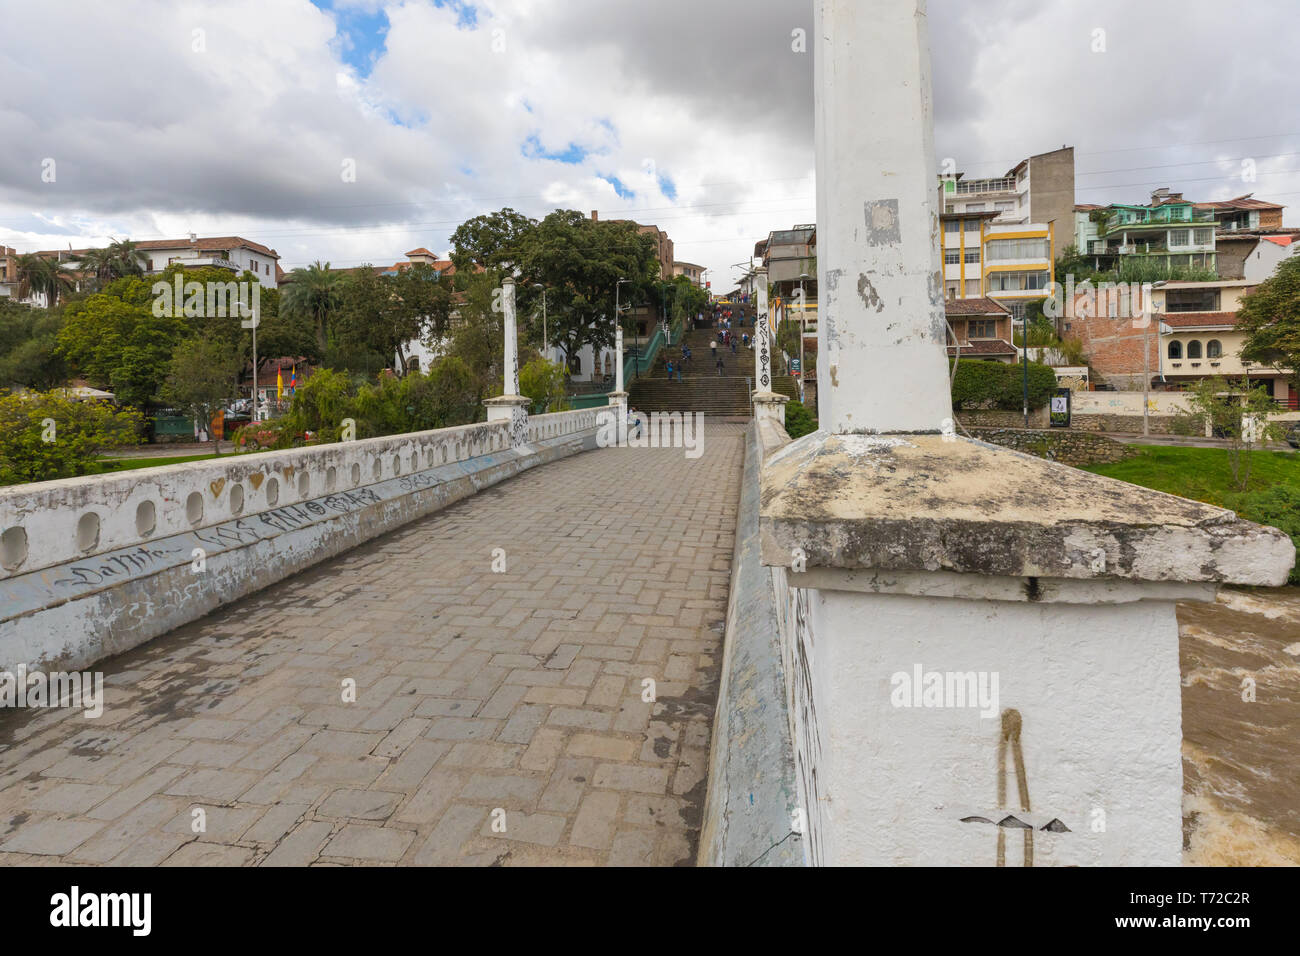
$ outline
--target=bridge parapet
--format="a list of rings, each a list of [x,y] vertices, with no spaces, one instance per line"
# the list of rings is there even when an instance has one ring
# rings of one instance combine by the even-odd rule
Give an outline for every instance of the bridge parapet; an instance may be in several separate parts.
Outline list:
[[[0,493],[0,667],[82,666],[137,645],[234,600],[534,466],[596,446],[596,411],[587,410],[532,418],[525,441],[513,445],[509,422],[495,422],[175,465],[139,471],[17,486]]]

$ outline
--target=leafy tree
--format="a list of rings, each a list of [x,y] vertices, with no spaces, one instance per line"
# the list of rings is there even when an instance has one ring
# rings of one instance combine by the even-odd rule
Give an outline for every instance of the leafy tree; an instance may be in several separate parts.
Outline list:
[[[181,343],[173,352],[166,381],[162,388],[162,397],[169,405],[184,410],[194,418],[197,423],[210,423],[216,415],[238,392],[238,377],[243,364],[239,356],[219,341],[195,338]],[[210,431],[215,452],[219,454],[219,445],[215,431]]]
[[[1189,388],[1186,395],[1192,421],[1199,430],[1208,426],[1212,433],[1226,441],[1230,468],[1235,488],[1239,491],[1248,491],[1254,449],[1281,437],[1281,427],[1268,419],[1275,409],[1272,400],[1261,386],[1234,387],[1222,375],[1197,381]]]
[[[0,484],[44,481],[99,473],[105,468],[99,454],[105,449],[135,442],[140,434],[142,421],[140,413],[132,409],[117,409],[106,403],[73,401],[55,392],[40,393],[31,392],[20,395],[0,394]]]
[[[531,414],[540,414],[559,411],[567,407],[566,399],[568,374],[565,365],[551,362],[538,354],[520,368],[520,393],[532,399]]]
[[[1293,388],[1300,383],[1300,255],[1293,255],[1279,265],[1275,273],[1242,299],[1238,310],[1237,329],[1247,334],[1241,350],[1241,358],[1289,372]]]
[[[653,237],[640,233],[632,222],[592,221],[576,210],[558,210],[543,219],[525,243],[520,268],[529,282],[538,282],[549,289],[551,342],[559,347],[569,359],[588,344],[597,350],[613,344],[614,332],[613,318],[618,279],[629,279],[617,297],[624,304],[647,296],[659,271]]]
[[[59,309],[41,309],[0,299],[0,387],[14,385],[41,390],[46,390],[65,383],[68,377],[66,361],[57,351],[57,334],[63,323],[63,315]]]
[[[450,240],[453,248],[451,257],[459,272],[469,272],[476,265],[486,270],[503,274],[512,274],[523,258],[523,250],[537,226],[537,222],[508,207],[496,212],[475,217],[460,225],[453,233]]]
[[[280,292],[280,312],[290,318],[309,319],[314,326],[319,353],[324,354],[328,344],[332,321],[341,305],[343,273],[330,269],[330,264],[317,261],[307,268],[296,268],[289,273],[287,283]]]

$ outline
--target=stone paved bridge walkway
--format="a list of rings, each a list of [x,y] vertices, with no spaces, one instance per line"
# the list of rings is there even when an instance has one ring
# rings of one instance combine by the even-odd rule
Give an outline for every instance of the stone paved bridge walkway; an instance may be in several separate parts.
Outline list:
[[[700,819],[743,456],[741,426],[714,424],[705,432],[705,455],[692,462],[679,450],[603,449],[538,468],[104,664],[107,706],[99,720],[70,709],[0,715],[0,863],[157,864],[676,864],[693,862]],[[506,573],[491,572],[494,547],[505,550]],[[656,702],[642,702],[643,680],[655,680]],[[206,833],[191,829],[197,808],[206,814]],[[355,680],[355,703],[342,700],[346,679]]]

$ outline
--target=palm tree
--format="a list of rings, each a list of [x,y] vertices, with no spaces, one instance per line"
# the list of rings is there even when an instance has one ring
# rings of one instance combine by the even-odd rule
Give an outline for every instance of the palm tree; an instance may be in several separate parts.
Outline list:
[[[79,271],[92,280],[96,288],[114,278],[115,257],[109,248],[91,248],[81,254],[78,263]]]
[[[17,296],[20,300],[29,298],[35,295],[44,295],[48,307],[55,306],[61,293],[73,288],[74,278],[64,263],[33,253],[16,256],[18,284]]]
[[[138,243],[128,239],[118,240],[114,239],[108,248],[112,264],[112,273],[115,278],[131,275],[142,275],[146,270],[148,263],[148,258],[144,252],[138,248]]]
[[[281,294],[280,305],[281,311],[289,318],[308,318],[314,323],[319,350],[324,354],[327,344],[327,332],[331,317],[341,304],[341,287],[342,273],[331,270],[328,262],[323,264],[318,261],[306,268],[295,268],[290,272]]]

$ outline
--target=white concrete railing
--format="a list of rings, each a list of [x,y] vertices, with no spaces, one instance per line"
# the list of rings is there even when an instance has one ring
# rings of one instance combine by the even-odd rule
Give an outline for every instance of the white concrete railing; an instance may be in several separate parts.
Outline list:
[[[528,424],[528,436],[530,441],[542,441],[587,429],[595,429],[598,425],[598,414],[605,409],[594,408],[530,416]]]
[[[534,466],[596,446],[596,410],[541,415],[512,446],[509,422],[487,423],[357,441],[241,455],[130,472],[0,488],[0,665],[86,664],[137,645],[212,610]]]
[[[141,470],[0,488],[0,539],[0,579],[187,531],[191,531],[332,494],[344,493],[406,474],[508,448],[508,431],[500,425],[477,424],[387,437],[248,454]]]

